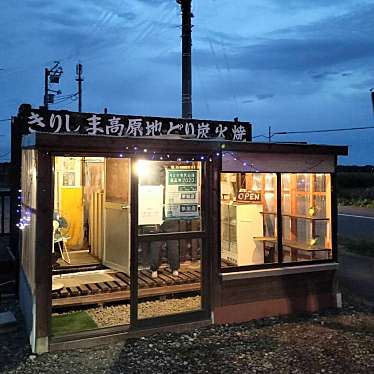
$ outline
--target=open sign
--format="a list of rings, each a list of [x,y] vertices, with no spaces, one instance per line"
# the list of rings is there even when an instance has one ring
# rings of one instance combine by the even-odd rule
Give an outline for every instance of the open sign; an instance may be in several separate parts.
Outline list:
[[[249,191],[241,191],[237,193],[237,200],[238,202],[255,203],[262,203],[261,192]]]

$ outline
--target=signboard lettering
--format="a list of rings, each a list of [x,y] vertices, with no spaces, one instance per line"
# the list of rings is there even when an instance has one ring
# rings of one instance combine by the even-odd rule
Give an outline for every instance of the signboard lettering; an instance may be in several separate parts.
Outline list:
[[[262,201],[261,192],[253,191],[239,191],[237,194],[237,202],[250,203],[261,203]]]
[[[63,111],[46,111],[43,109],[32,109],[25,105],[29,110],[22,116],[27,118],[27,132],[71,133],[90,135],[125,137],[160,137],[176,135],[193,139],[217,139],[242,142],[251,141],[251,124],[247,122],[231,121],[212,121],[192,119],[152,117],[86,113],[82,113]]]

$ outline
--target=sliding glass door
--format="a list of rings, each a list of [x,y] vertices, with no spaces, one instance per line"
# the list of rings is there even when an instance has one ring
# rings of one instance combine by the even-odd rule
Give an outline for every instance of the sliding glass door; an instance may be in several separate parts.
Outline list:
[[[138,160],[133,162],[132,187],[137,192],[133,195],[136,205],[134,212],[136,218],[136,225],[133,229],[134,236],[133,255],[136,257],[133,266],[136,271],[132,278],[136,277],[136,301],[133,312],[133,316],[138,324],[155,322],[154,318],[169,319],[179,319],[203,310],[204,286],[204,268],[203,264],[206,251],[205,228],[205,205],[206,201],[204,197],[205,183],[204,162],[195,162]]]

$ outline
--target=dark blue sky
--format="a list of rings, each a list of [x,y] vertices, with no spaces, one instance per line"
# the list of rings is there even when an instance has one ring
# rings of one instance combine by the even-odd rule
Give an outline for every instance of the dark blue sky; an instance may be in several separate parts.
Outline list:
[[[234,117],[254,123],[254,135],[267,133],[269,125],[275,131],[287,131],[366,126],[374,125],[369,92],[374,85],[374,2],[346,0],[252,0],[193,0],[193,117],[230,120]],[[174,0],[22,0],[2,2],[0,28],[0,120],[16,114],[20,103],[29,103],[36,107],[42,104],[44,67],[49,67],[54,60],[60,60],[64,70],[60,87],[65,95],[76,92],[75,63],[82,62],[84,71],[83,110],[100,112],[105,107],[115,113],[166,116],[181,116],[180,21],[179,7]],[[290,140],[350,145],[350,157],[340,159],[340,163],[374,164],[374,130],[297,136],[275,136],[274,141]],[[9,124],[3,121],[0,125],[0,160],[6,160],[9,149]],[[53,106],[57,109],[77,110],[77,102],[67,102]]]

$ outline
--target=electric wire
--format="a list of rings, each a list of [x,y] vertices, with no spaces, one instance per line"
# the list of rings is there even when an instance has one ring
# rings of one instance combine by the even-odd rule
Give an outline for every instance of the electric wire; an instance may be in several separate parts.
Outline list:
[[[334,132],[347,131],[361,130],[368,129],[374,129],[374,126],[367,126],[363,127],[354,127],[348,128],[328,129],[311,130],[293,131],[287,131],[275,132],[271,135],[278,135],[297,134],[316,133]]]
[[[324,129],[310,130],[288,131],[279,131],[271,133],[270,136],[271,138],[276,135],[280,135],[299,134],[320,133],[337,132],[353,131],[360,130],[374,129],[374,126],[363,126],[361,127],[340,128],[332,129]],[[260,134],[253,136],[252,139],[259,138],[264,138],[269,139],[269,135],[263,134]]]

